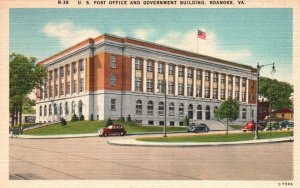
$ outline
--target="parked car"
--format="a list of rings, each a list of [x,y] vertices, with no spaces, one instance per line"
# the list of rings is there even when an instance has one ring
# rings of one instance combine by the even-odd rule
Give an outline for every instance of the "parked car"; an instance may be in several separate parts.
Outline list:
[[[187,132],[192,132],[196,133],[201,132],[208,132],[209,130],[209,128],[206,124],[202,123],[200,124],[194,124],[187,127]]]
[[[277,122],[273,121],[273,122],[268,123],[267,128],[266,126],[265,131],[275,130],[275,131],[280,129],[281,131],[282,127],[279,122]]]
[[[252,122],[248,122],[240,129],[244,132],[249,131],[255,131],[255,128],[256,122],[250,121]],[[258,130],[262,131],[263,129],[263,127],[262,126],[258,124]]]
[[[288,121],[288,125],[287,125],[286,129],[289,130],[294,128],[294,122],[292,121]]]
[[[123,125],[119,124],[114,124],[110,125],[107,127],[100,129],[98,133],[99,136],[103,136],[105,137],[109,135],[117,135],[124,136],[126,134],[126,130],[125,130]]]

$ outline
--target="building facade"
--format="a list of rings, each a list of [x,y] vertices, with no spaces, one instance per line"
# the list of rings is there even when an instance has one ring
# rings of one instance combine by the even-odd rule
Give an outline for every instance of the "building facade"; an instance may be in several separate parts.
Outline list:
[[[150,125],[164,125],[166,107],[167,125],[176,126],[182,124],[185,116],[193,120],[214,120],[214,113],[223,101],[230,97],[240,102],[240,116],[237,122],[243,122],[256,119],[256,70],[252,67],[165,46],[130,38],[123,38],[105,34],[93,39],[88,39],[38,63],[48,69],[48,75],[38,91],[36,103],[37,107],[37,122],[46,122],[57,121],[62,117],[70,119],[73,114],[81,115],[90,120],[116,119],[122,117],[126,117],[130,114],[132,119]],[[165,93],[167,98],[165,105]]]

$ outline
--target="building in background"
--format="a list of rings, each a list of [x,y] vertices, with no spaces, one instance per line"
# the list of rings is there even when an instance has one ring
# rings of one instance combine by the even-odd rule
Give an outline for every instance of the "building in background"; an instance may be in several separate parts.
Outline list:
[[[288,108],[283,108],[279,109],[275,111],[273,111],[271,116],[279,120],[289,120],[293,121],[294,117],[293,116],[293,110]]]
[[[236,123],[241,123],[256,119],[256,69],[249,66],[177,49],[170,47],[126,37],[124,38],[105,34],[93,39],[88,39],[38,63],[48,68],[48,78],[42,84],[41,89],[37,91],[38,95],[36,101],[37,111],[36,122],[46,122],[57,121],[62,117],[70,119],[73,114],[84,115],[85,119],[101,120],[110,118],[115,119],[131,115],[132,119],[148,125],[164,125],[165,107],[167,114],[167,125],[174,126],[182,125],[185,115],[194,121],[213,121],[215,111],[223,101],[230,97],[239,101],[240,105],[240,116]],[[166,85],[167,104],[164,100],[165,85]]]

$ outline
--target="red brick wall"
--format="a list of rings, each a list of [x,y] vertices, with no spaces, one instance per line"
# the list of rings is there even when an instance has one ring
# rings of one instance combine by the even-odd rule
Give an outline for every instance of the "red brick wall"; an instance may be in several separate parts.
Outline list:
[[[249,80],[248,89],[249,93],[248,94],[248,103],[252,104],[256,104],[256,100],[257,96],[256,95],[257,91],[256,86],[257,88],[257,81],[255,80]],[[252,85],[251,81],[252,82],[254,82],[253,87],[251,87]],[[251,97],[252,96],[254,97]]]

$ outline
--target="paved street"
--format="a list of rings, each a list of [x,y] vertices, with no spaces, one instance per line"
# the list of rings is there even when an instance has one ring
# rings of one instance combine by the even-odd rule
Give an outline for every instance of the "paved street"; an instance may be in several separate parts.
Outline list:
[[[101,138],[97,137],[79,138],[57,139],[10,139],[10,179],[101,179],[153,180],[260,180],[289,180],[293,179],[293,142],[276,143],[230,146],[194,147],[174,147],[170,148],[162,147],[147,147],[115,146],[107,144],[107,140],[128,138],[131,139],[138,136],[127,136],[125,137],[113,137]]]

